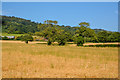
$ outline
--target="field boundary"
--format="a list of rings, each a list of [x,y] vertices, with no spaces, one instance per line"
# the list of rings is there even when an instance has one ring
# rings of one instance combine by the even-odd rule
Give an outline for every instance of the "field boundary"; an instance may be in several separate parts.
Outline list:
[[[2,80],[120,80],[117,78],[2,78]]]
[[[119,42],[114,42],[112,43],[85,43],[84,46],[87,45],[98,45],[111,44],[118,44],[119,46]],[[0,40],[0,42],[7,43],[26,43],[23,41],[19,41],[7,40]],[[41,43],[48,43],[46,42],[41,42],[37,41],[28,42],[31,44],[32,42],[32,44]],[[73,42],[67,42],[68,44],[70,44],[68,43],[73,44]],[[53,42],[56,43],[58,42]]]

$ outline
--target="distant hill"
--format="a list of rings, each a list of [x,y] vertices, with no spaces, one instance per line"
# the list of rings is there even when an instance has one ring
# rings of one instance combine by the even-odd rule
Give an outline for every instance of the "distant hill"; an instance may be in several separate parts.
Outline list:
[[[22,33],[26,33],[30,32],[35,33],[33,32],[37,31],[37,23],[33,22],[29,20],[24,19],[15,17],[13,15],[12,17],[8,16],[2,16],[2,20],[3,26],[2,27],[2,31],[6,33],[20,33],[18,34]]]
[[[38,25],[41,25],[41,23],[37,23],[30,20],[27,20],[25,19],[12,16],[2,16],[2,32],[5,33],[20,34],[29,33],[33,33],[41,31],[38,29]],[[66,31],[68,31],[73,34],[74,33],[76,29],[75,28],[70,26],[66,26],[62,25],[62,26],[57,25],[56,27],[60,27],[62,29]],[[94,32],[97,33],[101,31],[106,31],[102,29],[92,29],[96,31]]]

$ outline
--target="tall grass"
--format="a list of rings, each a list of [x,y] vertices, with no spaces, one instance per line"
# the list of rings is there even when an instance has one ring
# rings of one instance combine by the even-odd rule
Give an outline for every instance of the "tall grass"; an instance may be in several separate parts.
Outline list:
[[[48,46],[44,44],[34,44],[16,43],[3,43],[2,47],[3,59],[3,77],[30,77],[49,78],[47,77],[56,78],[67,78],[71,77],[84,78],[100,78],[104,77],[111,78],[116,77],[118,76],[117,72],[118,68],[118,48],[116,47],[86,47],[68,46],[70,45],[62,46]]]

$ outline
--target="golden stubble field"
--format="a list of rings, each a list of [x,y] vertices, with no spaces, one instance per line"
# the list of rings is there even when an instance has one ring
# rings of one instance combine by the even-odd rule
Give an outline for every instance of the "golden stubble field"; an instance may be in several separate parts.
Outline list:
[[[111,48],[105,47],[107,48],[88,47],[80,47],[68,45],[64,46],[48,46],[45,44],[39,44],[33,43],[35,44],[16,43],[3,42],[2,45],[2,77],[5,78],[117,78],[118,76],[118,48]]]

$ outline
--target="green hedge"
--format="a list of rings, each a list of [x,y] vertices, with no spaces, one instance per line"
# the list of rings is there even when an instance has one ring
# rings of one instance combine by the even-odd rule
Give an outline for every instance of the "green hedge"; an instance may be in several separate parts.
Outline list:
[[[83,47],[120,47],[120,44],[99,44],[97,45],[86,45]]]

